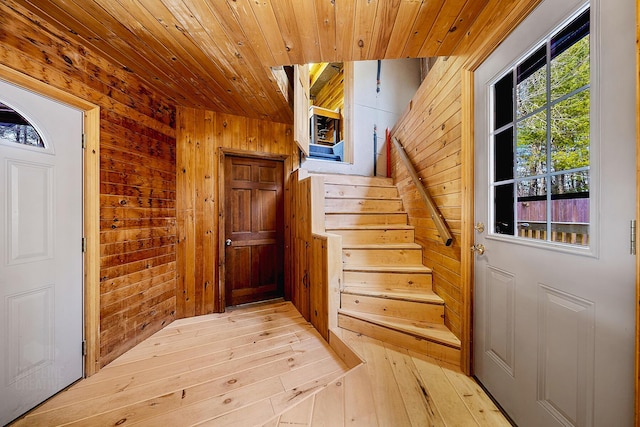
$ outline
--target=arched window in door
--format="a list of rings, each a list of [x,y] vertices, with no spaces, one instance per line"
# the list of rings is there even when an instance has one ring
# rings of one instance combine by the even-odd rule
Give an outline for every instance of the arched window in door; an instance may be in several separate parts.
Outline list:
[[[33,125],[19,113],[12,108],[1,102],[0,103],[0,142],[7,144],[19,144],[27,146],[46,148],[43,139]]]

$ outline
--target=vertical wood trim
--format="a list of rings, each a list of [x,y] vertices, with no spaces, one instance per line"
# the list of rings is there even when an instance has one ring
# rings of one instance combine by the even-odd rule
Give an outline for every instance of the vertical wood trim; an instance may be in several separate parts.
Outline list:
[[[309,115],[310,97],[309,93],[310,89],[309,84],[309,65],[294,65],[294,141],[307,157],[309,154]]]
[[[474,75],[472,71],[462,69],[461,74],[461,87],[462,95],[461,116],[462,120],[461,151],[462,164],[466,166],[462,168],[461,184],[462,188],[462,217],[461,238],[461,281],[462,285],[461,294],[461,370],[468,375],[472,375],[473,347],[473,300],[474,278],[474,255],[469,249],[474,243],[474,105]]]
[[[218,202],[218,251],[219,255],[217,259],[218,265],[218,293],[219,297],[218,302],[218,307],[220,312],[224,312],[226,308],[226,282],[225,278],[226,272],[226,257],[225,242],[226,238],[225,219],[225,176],[225,154],[223,148],[218,148],[218,194],[217,198]]]
[[[354,154],[355,134],[354,129],[355,125],[353,121],[355,107],[354,104],[354,66],[353,62],[345,62],[343,67],[344,77],[344,110],[343,114],[344,118],[344,156],[344,161],[347,163],[353,163],[354,159]]]
[[[99,371],[100,367],[100,110],[97,106],[84,112],[84,128],[86,147],[84,153],[84,234],[87,239],[86,251],[84,255],[84,291],[85,295],[84,320],[84,333],[86,344],[85,369],[85,376],[90,376]]]
[[[636,198],[636,221],[640,220],[640,115],[640,0],[636,0],[636,100]],[[635,280],[636,286],[636,340],[635,363],[635,425],[640,427],[640,326],[640,256],[636,250],[636,276]],[[636,242],[640,241],[640,232],[636,226]]]
[[[87,240],[87,247],[84,256],[84,335],[86,343],[85,370],[84,374],[87,378],[99,371],[100,343],[100,195],[100,176],[99,172],[100,158],[100,108],[94,104],[0,64],[0,78],[9,82],[84,111],[84,130],[86,141],[86,148],[83,155],[84,159],[84,187],[83,206],[84,236]]]

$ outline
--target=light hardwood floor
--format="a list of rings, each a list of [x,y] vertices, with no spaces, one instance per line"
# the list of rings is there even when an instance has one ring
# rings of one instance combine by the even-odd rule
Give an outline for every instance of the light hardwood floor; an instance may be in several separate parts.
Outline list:
[[[266,423],[263,427],[290,426],[380,426],[399,427],[448,426],[452,427],[481,426],[511,426],[507,420],[475,381],[462,373],[458,367],[349,331],[341,329],[333,332],[360,356],[365,363],[356,367],[307,400]]]
[[[336,330],[333,345],[346,364],[288,302],[271,302],[229,311],[225,313],[178,320],[123,355],[89,379],[83,380],[43,404],[16,422],[15,426],[52,426],[56,425],[121,426],[132,425],[169,426],[205,425],[218,426],[394,426],[492,426],[509,425],[477,384],[454,367],[391,345],[344,330]]]

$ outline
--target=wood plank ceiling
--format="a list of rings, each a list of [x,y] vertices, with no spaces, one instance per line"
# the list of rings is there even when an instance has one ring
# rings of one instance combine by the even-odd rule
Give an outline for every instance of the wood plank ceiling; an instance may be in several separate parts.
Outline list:
[[[69,33],[72,39],[108,58],[112,63],[132,73],[180,105],[288,123],[292,121],[292,112],[269,67],[302,63],[414,57],[448,56],[452,54],[466,32],[489,0],[47,0],[13,0],[31,12],[33,21],[44,21]]]

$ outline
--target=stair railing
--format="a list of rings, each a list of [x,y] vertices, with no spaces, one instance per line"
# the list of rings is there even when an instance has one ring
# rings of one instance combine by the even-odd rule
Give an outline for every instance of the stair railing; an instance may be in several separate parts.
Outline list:
[[[452,244],[453,238],[443,217],[425,186],[422,184],[422,180],[418,175],[402,144],[394,137],[392,139],[395,147],[398,153],[409,173],[418,191],[426,205],[430,214],[431,218],[434,222],[437,230],[445,246],[449,246]]]

